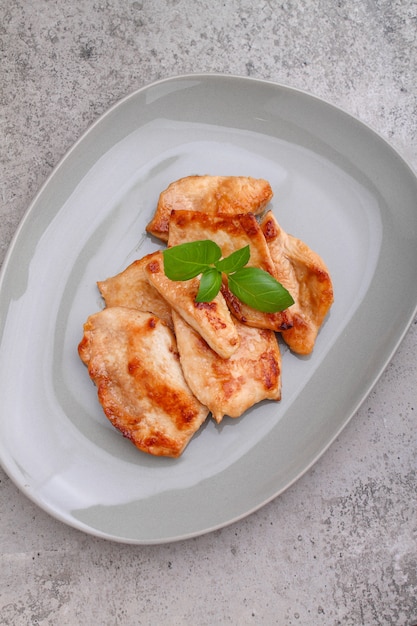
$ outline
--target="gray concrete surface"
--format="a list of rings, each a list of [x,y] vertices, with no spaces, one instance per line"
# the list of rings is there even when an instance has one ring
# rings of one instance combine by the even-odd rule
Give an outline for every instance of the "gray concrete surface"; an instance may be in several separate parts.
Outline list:
[[[417,323],[416,319],[393,360],[351,423],[313,469],[275,501],[239,523],[200,538],[173,544],[146,547],[121,545],[87,536],[56,521],[26,499],[0,471],[0,624],[5,625],[213,625],[380,625],[410,626],[417,623],[417,515],[416,511],[417,387]],[[311,91],[354,114],[382,134],[417,170],[417,5],[412,0],[282,0],[148,0],[78,0],[3,0],[0,6],[0,96],[1,102],[0,261],[29,203],[55,165],[85,129],[112,104],[132,90],[160,78],[191,72],[222,72],[266,78]]]

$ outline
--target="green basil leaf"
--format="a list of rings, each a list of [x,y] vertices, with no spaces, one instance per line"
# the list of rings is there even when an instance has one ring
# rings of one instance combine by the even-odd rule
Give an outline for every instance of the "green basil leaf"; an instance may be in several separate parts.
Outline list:
[[[214,268],[207,268],[203,273],[200,280],[200,284],[196,299],[197,302],[211,302],[217,295],[220,289],[222,282],[222,276],[221,272]]]
[[[250,246],[249,245],[237,250],[219,261],[215,262],[215,267],[219,270],[223,272],[228,273],[234,272],[244,267],[248,263],[250,256]]]
[[[168,248],[163,251],[165,275],[170,279],[176,281],[181,281],[190,279],[195,277],[206,269],[210,265],[219,260],[221,256],[221,249],[216,243],[210,240],[200,240],[202,241],[189,242]]]
[[[271,275],[267,272],[259,268],[253,267],[245,267],[228,276],[228,285],[233,294],[243,302],[249,306],[262,312],[272,313],[284,310],[293,304],[294,300],[287,290]]]

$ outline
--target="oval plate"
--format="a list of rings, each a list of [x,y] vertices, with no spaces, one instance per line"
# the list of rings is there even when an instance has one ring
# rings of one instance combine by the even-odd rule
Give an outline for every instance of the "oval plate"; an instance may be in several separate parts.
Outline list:
[[[325,451],[362,403],[391,358],[413,318],[417,304],[417,182],[414,174],[396,152],[372,130],[334,106],[300,91],[260,80],[216,75],[192,75],[160,81],[126,97],[99,119],[65,156],[29,208],[15,236],[2,269],[0,288],[0,459],[5,470],[21,490],[47,512],[71,526],[100,537],[133,544],[163,543],[203,534],[244,517],[277,496],[302,475]],[[108,423],[97,401],[96,392],[76,351],[85,319],[103,306],[95,283],[122,270],[136,258],[158,248],[158,243],[144,234],[160,193],[171,181],[190,174],[207,174],[266,177],[275,192],[271,207],[283,228],[305,241],[326,260],[334,282],[335,302],[310,358],[298,358],[283,347],[283,401],[261,403],[237,420],[225,419],[219,427],[210,420],[193,439],[179,460],[152,458],[138,451]]]

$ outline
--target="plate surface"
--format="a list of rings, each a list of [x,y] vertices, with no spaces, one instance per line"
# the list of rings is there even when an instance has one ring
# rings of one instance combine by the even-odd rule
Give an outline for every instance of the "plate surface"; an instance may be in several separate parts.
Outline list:
[[[0,458],[4,469],[25,494],[53,516],[87,533],[126,543],[161,543],[203,534],[242,518],[281,493],[316,461],[346,425],[387,365],[413,318],[417,304],[417,182],[414,174],[396,152],[373,131],[342,111],[306,93],[264,81],[217,75],[192,75],[160,81],[128,96],[99,119],[65,156],[29,208],[15,236],[2,270],[0,286]],[[96,391],[76,351],[86,316],[102,307],[95,281],[114,275],[138,257],[160,246],[144,233],[161,191],[172,181],[188,174],[228,174],[268,178],[275,193],[271,206],[281,226],[307,243],[325,259],[334,281],[335,302],[310,358],[298,358],[283,348],[283,400],[279,403],[263,402],[236,420],[225,419],[220,426],[208,421],[178,460],[152,458],[138,451],[109,424],[97,402]]]

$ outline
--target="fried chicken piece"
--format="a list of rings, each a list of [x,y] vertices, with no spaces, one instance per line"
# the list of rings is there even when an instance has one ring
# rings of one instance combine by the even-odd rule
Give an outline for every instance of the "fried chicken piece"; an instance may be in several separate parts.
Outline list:
[[[240,176],[189,176],[178,180],[172,183],[160,194],[158,204],[154,216],[145,229],[150,233],[164,241],[168,241],[169,221],[171,211],[180,209],[187,210],[200,211],[206,214],[235,214],[251,212],[255,214],[261,213],[274,194],[270,185],[266,180]]]
[[[237,349],[239,345],[239,337],[232,317],[221,293],[216,296],[213,301],[199,303],[195,301],[199,286],[199,278],[183,281],[171,281],[164,272],[163,252],[155,252],[144,268],[149,281],[167,301],[171,307],[179,313],[207,342],[214,351],[224,358],[229,358]]]
[[[239,349],[228,359],[220,358],[198,334],[177,313],[173,312],[173,318],[181,364],[185,378],[196,397],[209,408],[216,422],[220,423],[225,415],[235,418],[243,414],[248,408],[265,399],[281,400],[281,355],[274,331],[256,329],[237,322],[237,328],[240,339]]]
[[[261,222],[261,226],[277,271],[277,278],[293,297],[295,302],[289,309],[292,320],[292,328],[282,331],[282,336],[285,341],[294,352],[305,355],[312,352],[320,328],[334,300],[332,281],[325,263],[318,254],[314,252],[302,241],[285,232],[279,225],[273,214],[269,211]]]
[[[247,266],[258,267],[276,277],[276,269],[271,257],[270,251],[256,218],[253,214],[225,215],[207,215],[199,212],[182,211],[171,211],[168,246],[173,246],[181,243],[209,239],[218,244],[222,251],[223,258],[229,255],[233,252],[247,245],[250,245],[250,258]],[[288,310],[275,313],[263,313],[243,303],[234,296],[228,287],[226,277],[221,290],[229,308],[237,319],[250,326],[278,331],[291,327],[291,318],[288,314]]]
[[[132,263],[123,271],[117,275],[97,283],[98,287],[107,307],[122,306],[150,312],[154,314],[165,322],[171,329],[173,326],[171,312],[171,308],[167,302],[149,282],[146,275],[144,268],[152,257],[152,253]]]
[[[158,318],[151,314],[123,307],[110,307],[90,316],[84,326],[84,334],[78,349],[82,361],[87,365],[90,377],[98,388],[98,398],[107,417],[118,430],[143,452],[158,456],[178,457],[208,415],[208,409],[195,398],[185,381],[179,361],[176,342],[173,332]]]

